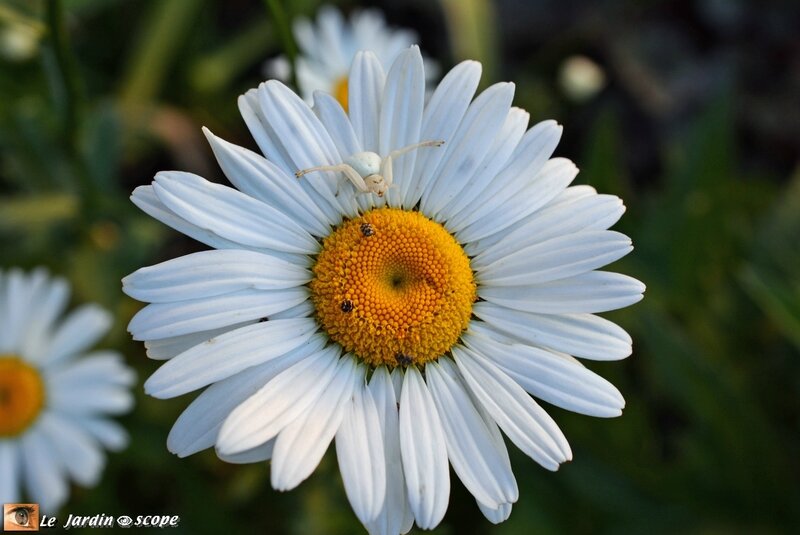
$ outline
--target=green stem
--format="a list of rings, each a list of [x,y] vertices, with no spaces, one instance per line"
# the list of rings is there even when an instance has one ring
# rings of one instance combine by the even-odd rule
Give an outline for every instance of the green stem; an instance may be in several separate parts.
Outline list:
[[[159,96],[166,81],[175,76],[175,66],[180,48],[196,24],[197,16],[208,2],[204,0],[160,0],[153,2],[137,37],[120,88],[120,101],[123,112],[127,115],[139,116],[144,108],[151,105]]]
[[[46,2],[46,15],[55,56],[65,95],[64,129],[66,138],[71,145],[76,145],[76,138],[78,122],[78,109],[80,97],[76,72],[69,50],[63,20],[63,12],[61,0],[51,0]]]
[[[91,218],[97,206],[97,191],[95,185],[91,179],[79,147],[79,136],[82,99],[77,71],[74,60],[70,50],[65,29],[63,8],[61,0],[47,0],[46,5],[46,18],[54,56],[64,95],[63,138],[77,184],[80,189],[85,208],[83,212],[87,219]]]
[[[297,54],[297,50],[281,0],[264,0],[265,4],[273,19],[289,63],[290,69],[290,80],[294,88],[297,89],[297,82],[295,66],[295,59]]]

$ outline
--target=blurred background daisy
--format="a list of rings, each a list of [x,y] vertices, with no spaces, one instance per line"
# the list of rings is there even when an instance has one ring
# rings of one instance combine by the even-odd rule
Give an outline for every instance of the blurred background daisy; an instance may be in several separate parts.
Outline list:
[[[68,499],[72,480],[84,487],[95,487],[100,481],[106,460],[104,449],[119,451],[128,444],[128,436],[124,428],[109,418],[129,411],[134,403],[130,387],[137,379],[132,369],[125,365],[120,352],[107,350],[92,351],[92,346],[106,334],[114,319],[109,313],[96,305],[85,305],[62,317],[70,295],[69,285],[63,279],[50,277],[44,269],[38,269],[28,274],[18,269],[0,271],[0,499],[3,503],[34,502],[40,505],[41,513],[55,515]]]
[[[484,518],[468,491],[453,478],[449,509],[437,533],[645,532],[657,528],[672,532],[729,531],[789,532],[800,523],[798,392],[800,337],[800,215],[800,105],[800,45],[796,37],[800,7],[788,2],[594,2],[443,0],[436,2],[386,0],[378,2],[336,2],[344,28],[356,13],[379,8],[388,28],[416,31],[422,50],[447,70],[467,57],[483,62],[482,89],[504,79],[516,82],[514,104],[530,112],[532,124],[549,117],[566,126],[555,156],[569,156],[581,170],[575,182],[624,199],[628,212],[614,228],[631,237],[637,250],[609,267],[648,283],[647,298],[632,308],[602,314],[631,333],[634,354],[624,362],[586,364],[625,394],[625,416],[611,420],[592,419],[542,402],[572,444],[573,459],[554,474],[537,468],[515,448],[508,448],[520,494],[509,521],[495,527]],[[250,150],[260,150],[240,117],[236,97],[264,80],[264,60],[284,55],[296,69],[305,53],[294,35],[295,20],[317,27],[323,3],[315,1],[119,0],[6,0],[0,10],[0,267],[22,266],[27,275],[38,265],[64,276],[73,289],[72,307],[96,302],[116,318],[99,347],[120,351],[143,378],[159,368],[124,330],[141,305],[120,292],[120,279],[136,269],[205,248],[140,212],[127,197],[162,169],[181,169],[227,185],[200,127]],[[130,433],[130,447],[108,457],[101,484],[93,488],[73,487],[62,510],[80,514],[181,514],[181,526],[190,532],[353,533],[361,529],[339,478],[335,451],[329,452],[312,476],[291,493],[273,492],[265,466],[222,464],[212,450],[178,460],[165,448],[165,439],[187,401],[155,400],[134,387],[135,411],[117,419]]]
[[[295,58],[296,79],[299,91],[306,101],[312,104],[314,91],[322,91],[332,95],[347,111],[348,103],[348,78],[352,61],[358,51],[371,50],[387,70],[399,53],[414,44],[421,44],[418,34],[413,29],[392,27],[387,24],[382,12],[377,9],[353,10],[348,20],[335,6],[325,5],[319,8],[315,21],[302,16],[295,19],[292,26],[293,36],[297,44],[298,52]],[[268,62],[265,68],[266,77],[290,81],[292,74],[290,61],[283,55]],[[430,80],[438,74],[437,62],[429,59],[426,63],[426,77]]]

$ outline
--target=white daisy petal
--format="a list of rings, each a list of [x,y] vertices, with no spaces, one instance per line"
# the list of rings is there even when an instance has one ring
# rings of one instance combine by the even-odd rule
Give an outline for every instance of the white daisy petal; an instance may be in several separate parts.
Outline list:
[[[157,173],[154,182],[154,190],[159,199],[173,212],[199,227],[207,229],[224,238],[247,246],[291,253],[312,254],[317,252],[319,243],[296,223],[274,208],[234,189],[207,181],[201,177],[189,173],[172,171]]]
[[[326,236],[330,225],[335,223],[314,203],[294,176],[289,175],[276,165],[255,153],[214,136],[205,126],[203,130],[222,169],[229,180],[241,191],[277,209],[299,224],[308,232],[316,236]]]
[[[606,230],[616,223],[626,209],[617,196],[591,194],[573,199],[571,194],[562,201],[563,196],[559,195],[546,207],[530,215],[510,228],[465,245],[465,252],[474,256],[473,265],[486,265],[499,259],[516,250],[563,235],[590,230]],[[576,188],[566,188],[565,193]]]
[[[44,352],[44,359],[52,364],[73,357],[78,353],[84,351],[97,342],[100,338],[106,334],[112,323],[112,317],[107,311],[96,305],[84,305],[69,314],[53,333],[48,347]]]
[[[423,529],[433,529],[442,519],[448,506],[450,486],[446,443],[442,424],[436,411],[433,398],[420,373],[414,366],[406,370],[400,398],[399,425],[401,452],[404,473],[408,489],[408,499],[418,526]]]
[[[551,203],[556,204],[571,202],[578,199],[599,194],[593,186],[583,184],[571,186],[559,194]]]
[[[290,168],[288,155],[281,145],[274,143],[272,139],[275,134],[270,130],[269,125],[265,120],[258,101],[258,89],[254,88],[249,90],[238,98],[237,103],[241,114],[249,130],[265,157],[270,161],[276,164],[282,171]]]
[[[488,286],[480,288],[478,292],[479,297],[505,307],[523,311],[550,314],[577,313],[598,313],[625,307],[642,300],[645,286],[637,280],[621,274],[598,271],[593,271],[564,279],[536,285],[516,286]]]
[[[597,192],[593,187],[583,184],[576,186],[570,186],[556,196],[545,206],[540,210],[526,216],[517,222],[513,227],[480,239],[464,244],[464,251],[468,256],[475,257],[498,244],[505,241],[507,236],[530,241],[526,245],[537,243],[544,240],[538,239],[538,233],[541,232],[545,240],[566,234],[571,231],[561,231],[562,228],[568,228],[572,223],[569,217],[561,224],[563,218],[557,217],[565,214],[569,216],[571,211],[561,211],[568,204],[587,197],[597,197]],[[546,222],[534,229],[528,229],[535,234],[531,237],[528,232],[523,233],[522,228],[534,221],[547,221],[543,218],[554,216],[558,220],[551,223]],[[577,230],[606,230],[612,226],[613,222],[607,226],[597,227],[593,225]]]
[[[13,441],[4,440],[0,442],[0,503],[18,503],[20,494],[19,489],[20,472],[19,467],[20,463],[17,445]]]
[[[573,412],[599,417],[614,417],[620,415],[625,404],[623,397],[612,384],[586,368],[576,361],[568,360],[545,350],[520,344],[509,345],[496,342],[476,327],[474,333],[464,334],[464,340],[468,347],[492,360],[495,364],[527,391],[538,398]]]
[[[478,85],[482,68],[480,63],[473,61],[463,61],[455,67],[445,76],[432,95],[424,111],[420,140],[444,140],[446,144],[451,141],[467,110]],[[428,188],[429,183],[434,179],[436,170],[445,154],[445,150],[425,150],[418,154],[412,178],[407,185],[399,184],[403,198],[403,206],[408,209],[414,207]]]
[[[379,134],[379,154],[386,156],[392,151],[418,142],[420,138],[425,92],[425,79],[422,57],[418,47],[413,46],[398,56],[387,75],[381,100]],[[393,183],[402,184],[410,180],[417,156],[418,150],[414,150],[393,159]],[[401,205],[401,191],[395,187],[387,192],[388,204],[395,207]],[[423,148],[422,150],[440,150],[435,148]]]
[[[134,384],[136,380],[136,376],[132,369],[128,368],[124,363],[122,355],[114,351],[95,351],[78,360],[70,362],[44,370],[43,374],[47,381],[57,383],[62,387],[80,391],[85,387],[90,388],[94,385],[112,385],[128,387]]]
[[[311,278],[310,272],[299,266],[271,256],[250,251],[220,250],[209,250],[186,255],[152,266],[140,269],[123,279],[123,291],[134,299],[150,302],[169,302],[220,295],[245,289],[278,290],[295,287],[307,283]]]
[[[270,321],[253,324],[218,336],[188,350],[164,363],[145,383],[145,391],[150,395],[160,398],[168,398],[181,395],[228,377],[243,370],[288,353],[310,338],[318,327],[312,319],[300,318]]]
[[[336,433],[335,443],[338,462],[347,497],[356,515],[362,523],[366,524],[375,519],[383,508],[387,485],[383,438],[377,409],[370,390],[365,384],[355,386],[352,400],[345,405],[343,422]]]
[[[357,53],[353,59],[349,80],[348,94],[349,98],[349,114],[352,125],[360,145],[364,151],[379,152],[379,122],[382,96],[386,79],[382,65],[376,56],[371,51],[363,51]]]
[[[60,457],[55,449],[56,445],[48,439],[40,427],[35,427],[29,431],[21,438],[19,450],[22,463],[23,476],[28,492],[39,504],[42,511],[51,512],[55,511],[66,501],[68,494],[68,485],[63,473]]]
[[[474,203],[476,199],[507,164],[516,147],[525,133],[529,119],[529,114],[520,108],[512,107],[507,114],[505,121],[500,131],[495,137],[492,144],[483,160],[472,175],[463,179],[464,185],[463,189],[454,196],[440,212],[440,218],[447,222]]]
[[[8,278],[10,277],[0,268],[0,294],[5,298],[0,300],[0,324],[6,325],[10,323],[10,318],[14,311],[12,307],[11,300],[7,298]],[[0,329],[0,351],[9,351],[13,349],[12,341],[12,337],[16,336],[16,332],[11,332],[10,330]]]
[[[237,453],[257,446],[276,436],[286,425],[301,417],[323,392],[336,375],[339,347],[330,347],[295,364],[276,376],[234,409],[226,419],[220,431],[217,443],[217,450],[223,454]]]
[[[210,386],[189,405],[178,418],[169,434],[167,441],[167,449],[180,457],[186,457],[210,447],[216,443],[220,428],[230,412],[278,375],[300,361],[322,350],[327,340],[321,335],[315,335],[299,347],[280,357],[242,371]],[[237,454],[224,454],[217,451],[218,456],[226,458]]]
[[[37,295],[43,283],[41,276],[35,278],[34,273],[29,276],[18,269],[11,269],[4,278],[3,291],[5,298],[4,302],[0,303],[2,307],[2,317],[5,327],[0,334],[0,351],[8,353],[19,350],[28,328],[28,318],[37,301]]]
[[[340,11],[332,6],[326,5],[320,8],[317,19],[318,23],[317,39],[318,53],[331,57],[331,63],[346,63],[347,59],[340,36],[343,32],[344,20]]]
[[[57,319],[64,311],[70,294],[69,287],[65,280],[58,278],[53,278],[43,288],[41,292],[35,299],[35,314],[30,316],[20,344],[20,350],[32,361],[38,361],[45,351],[50,338],[50,334]]]
[[[106,448],[112,451],[120,451],[127,447],[129,440],[128,434],[123,427],[114,421],[103,417],[81,415],[80,419],[73,417],[75,415],[59,414],[59,416],[66,418],[83,429]]]
[[[625,358],[632,353],[631,337],[619,326],[601,317],[589,314],[546,315],[521,312],[512,310],[487,302],[475,303],[473,313],[484,321],[490,326],[523,342],[567,353],[577,357],[595,360],[617,360]]]
[[[314,111],[327,131],[331,133],[333,141],[337,148],[342,159],[364,150],[357,137],[349,118],[339,102],[330,95],[321,91],[314,92]]]
[[[349,118],[358,144],[362,150],[378,153],[380,140],[379,139],[381,100],[386,80],[384,69],[372,51],[359,51],[354,55],[348,78],[348,98]],[[385,203],[386,197],[378,198],[371,194],[367,195],[355,194],[355,190],[350,184],[346,184],[345,191],[355,196],[359,207],[362,212]]]
[[[459,231],[481,219],[494,213],[506,211],[497,208],[518,197],[525,188],[536,179],[555,149],[561,135],[562,127],[552,120],[537,123],[525,133],[503,169],[493,177],[484,177],[483,182],[475,187],[491,193],[492,203],[478,202],[468,210],[461,211],[448,221],[448,227],[453,231]],[[541,206],[542,201],[535,197],[525,197],[530,204]]]
[[[224,461],[233,464],[250,464],[265,461],[271,459],[274,448],[275,439],[272,439],[261,445],[251,449],[235,454],[224,455],[217,452],[219,458]]]
[[[506,503],[502,504],[496,508],[492,508],[478,501],[477,504],[482,514],[493,524],[498,524],[503,522],[509,518],[512,508],[512,503]]]
[[[293,22],[293,33],[299,48],[306,53],[322,52],[322,48],[317,45],[317,34],[312,25],[311,21],[304,17],[297,17]]]
[[[325,128],[306,103],[280,82],[272,80],[261,84],[258,91],[258,103],[264,116],[275,136],[274,140],[282,145],[287,156],[286,166],[283,170],[292,176],[296,171],[324,165],[335,165],[340,163],[338,151]],[[302,181],[308,184],[325,200],[344,215],[356,215],[356,205],[352,197],[344,195],[336,196],[338,178],[334,172],[318,172],[303,176]]]
[[[448,139],[443,147],[446,152],[435,172],[435,178],[431,181],[427,190],[423,193],[421,201],[421,211],[441,221],[440,210],[463,189],[469,177],[477,170],[491,146],[494,138],[501,130],[510,109],[514,94],[515,84],[503,82],[493,85],[481,93],[469,107],[452,139]]]
[[[364,380],[365,369],[350,356],[341,357],[337,364],[334,378],[305,414],[288,425],[281,431],[276,442],[272,460],[271,483],[276,490],[289,490],[297,486],[310,475],[319,463],[340,425],[344,415],[344,409],[352,396],[357,382]]]
[[[154,360],[167,360],[203,342],[205,342],[219,335],[257,322],[259,320],[250,320],[250,321],[214,329],[154,340],[145,340],[144,344],[146,351],[148,357]]]
[[[99,482],[99,478],[105,463],[105,458],[97,442],[87,433],[80,428],[54,414],[45,414],[41,420],[41,431],[54,446],[59,458],[63,460],[63,466],[72,479],[84,486],[94,486]]]
[[[284,173],[293,174],[295,165],[292,157],[282,143],[272,124],[266,118],[260,102],[261,87],[257,89],[251,89],[239,98],[238,102],[240,111],[251,133],[267,159],[277,165]],[[319,193],[315,187],[321,187],[323,191],[327,191],[325,184],[314,185],[320,178],[312,175],[305,180],[299,181],[301,187],[325,215],[328,220],[337,225],[341,220],[341,214],[337,203],[329,201],[325,195]],[[297,64],[299,76],[302,71],[302,61]]]
[[[232,325],[269,316],[299,304],[308,299],[308,290],[303,287],[284,290],[261,290],[247,289],[219,296],[166,303],[156,303],[148,305],[139,311],[132,319],[127,328],[136,340],[153,340],[208,330],[222,326]]]
[[[190,223],[167,208],[156,195],[152,185],[136,187],[131,197],[131,201],[144,212],[179,232],[211,247],[218,249],[257,249],[239,244],[221,237],[211,231]]]
[[[469,217],[472,221],[469,225],[457,233],[457,237],[465,243],[489,236],[510,227],[536,211],[563,191],[574,179],[577,175],[578,169],[571,161],[563,158],[554,158],[545,163],[540,170],[529,183],[524,185],[522,189],[518,190],[517,194],[502,204],[504,210],[488,214],[481,219]],[[492,201],[498,202],[497,198]]]
[[[565,437],[553,420],[521,387],[493,364],[478,354],[464,348],[454,347],[453,354],[457,365],[474,395],[515,445],[545,468],[556,471],[560,463],[570,460],[572,456],[571,451]]]
[[[122,414],[130,411],[134,403],[134,399],[130,391],[126,388],[114,385],[102,384],[85,385],[81,390],[75,390],[70,384],[49,383],[48,388],[48,403],[54,410],[73,415],[98,414]]]
[[[313,315],[315,310],[314,304],[309,299],[294,306],[273,314],[271,314],[267,319],[271,320],[297,318],[309,317]]]
[[[413,523],[413,514],[410,509],[406,493],[406,486],[401,461],[397,399],[391,377],[385,366],[381,366],[374,371],[369,384],[369,388],[376,405],[384,450],[386,482],[386,498],[380,512],[374,520],[367,524],[368,531],[372,534],[392,535],[408,531]]]
[[[473,405],[472,401],[460,381],[457,369],[447,358],[441,358],[438,362],[426,364],[426,379],[442,424],[449,458],[454,470],[466,487],[478,501],[494,508],[498,507],[503,503],[516,501],[518,497],[518,489],[512,471],[507,451],[503,445],[500,449],[491,437],[491,432]]]
[[[391,373],[391,379],[395,395],[399,395],[402,391],[404,379],[405,379],[403,369],[395,366]],[[399,405],[398,408],[399,411]]]
[[[627,236],[613,231],[587,231],[555,238],[520,249],[486,266],[474,267],[478,284],[482,286],[506,286],[529,285],[554,281],[581,274],[606,265],[626,255],[632,250],[631,241]]]

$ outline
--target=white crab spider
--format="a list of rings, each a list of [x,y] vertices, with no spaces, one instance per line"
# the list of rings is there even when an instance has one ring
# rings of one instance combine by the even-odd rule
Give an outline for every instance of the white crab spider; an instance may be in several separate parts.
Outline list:
[[[392,160],[403,154],[422,147],[438,147],[445,143],[441,140],[436,140],[417,143],[393,151],[383,158],[373,152],[360,152],[347,157],[343,163],[335,165],[319,166],[297,171],[295,174],[298,179],[311,172],[324,171],[342,172],[361,193],[374,193],[380,197],[391,187],[393,181]]]

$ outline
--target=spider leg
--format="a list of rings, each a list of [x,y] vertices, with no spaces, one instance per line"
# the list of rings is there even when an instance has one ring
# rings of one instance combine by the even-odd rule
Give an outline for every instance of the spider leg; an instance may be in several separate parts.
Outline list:
[[[416,149],[426,147],[436,147],[441,146],[445,142],[442,140],[433,140],[429,141],[426,141],[406,146],[395,150],[390,153],[386,158],[395,158],[401,155]]]
[[[391,154],[384,159],[381,165],[381,173],[387,188],[392,186],[393,180],[393,173],[392,156]]]
[[[323,171],[340,172],[344,174],[347,179],[351,181],[356,188],[360,191],[367,191],[368,189],[363,179],[354,168],[346,164],[337,164],[339,165],[325,166],[319,166],[297,171],[294,175],[299,179],[304,175],[313,172]]]

